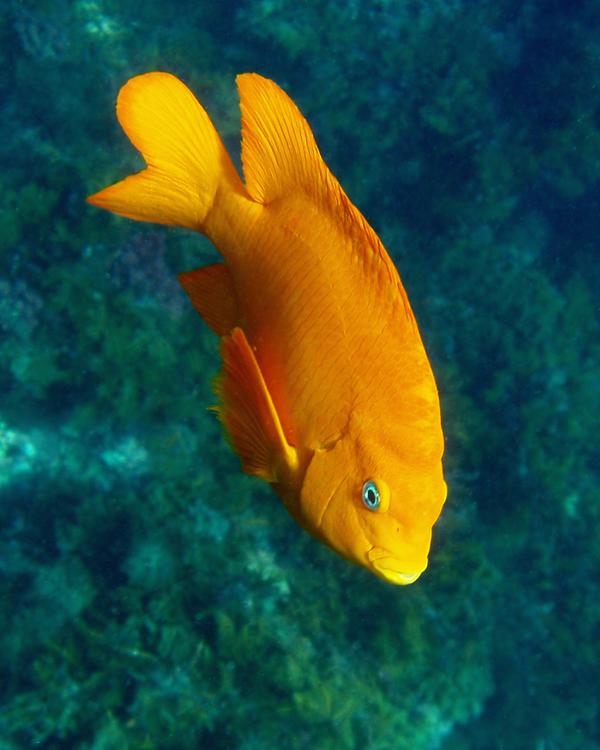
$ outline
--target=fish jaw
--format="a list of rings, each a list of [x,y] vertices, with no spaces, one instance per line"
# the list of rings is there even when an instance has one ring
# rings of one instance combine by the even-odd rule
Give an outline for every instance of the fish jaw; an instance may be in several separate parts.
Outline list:
[[[393,556],[385,549],[378,547],[373,547],[367,554],[368,566],[374,574],[390,583],[397,585],[408,585],[415,582],[425,570],[427,566],[427,560],[421,565],[416,568],[405,563]]]

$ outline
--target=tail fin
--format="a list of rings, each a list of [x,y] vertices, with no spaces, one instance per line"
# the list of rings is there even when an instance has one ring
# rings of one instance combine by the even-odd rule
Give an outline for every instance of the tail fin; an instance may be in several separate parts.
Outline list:
[[[88,198],[89,203],[132,219],[179,226],[201,231],[212,206],[218,188],[225,182],[230,189],[245,193],[242,183],[208,115],[189,89],[176,77],[168,73],[154,72],[132,78],[121,88],[117,102],[117,117],[132,143],[142,154],[147,164],[146,169],[104,189]]]

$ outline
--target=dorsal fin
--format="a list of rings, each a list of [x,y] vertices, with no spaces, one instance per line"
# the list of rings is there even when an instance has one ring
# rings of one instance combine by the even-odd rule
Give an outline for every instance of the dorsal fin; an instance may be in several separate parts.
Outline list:
[[[296,191],[300,188],[313,197],[327,189],[329,179],[335,180],[324,163],[309,125],[295,104],[277,84],[255,73],[245,73],[237,76],[242,116],[242,161],[247,189],[253,198],[262,203],[268,203],[284,195],[292,188]]]
[[[377,235],[361,213],[350,200],[322,158],[309,124],[293,101],[276,83],[255,73],[237,75],[242,117],[242,161],[247,191],[255,201],[265,204],[301,193],[329,216],[334,225],[346,233],[353,240],[348,244],[354,251],[379,260],[376,267],[382,281],[397,288],[408,317],[413,319],[409,303],[396,269]]]

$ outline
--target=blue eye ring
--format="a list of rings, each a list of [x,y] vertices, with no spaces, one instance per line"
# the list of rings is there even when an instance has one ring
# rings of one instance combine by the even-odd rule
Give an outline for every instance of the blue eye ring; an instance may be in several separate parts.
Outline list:
[[[379,489],[373,480],[368,480],[363,484],[362,491],[362,499],[365,506],[371,511],[375,511],[379,508],[381,500]]]

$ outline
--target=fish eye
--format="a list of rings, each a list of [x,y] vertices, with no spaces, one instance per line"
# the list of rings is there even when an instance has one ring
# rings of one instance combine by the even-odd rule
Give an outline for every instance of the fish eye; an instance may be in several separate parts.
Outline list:
[[[369,480],[363,484],[362,491],[362,499],[364,504],[369,510],[373,511],[377,510],[380,504],[380,493],[375,481]]]

